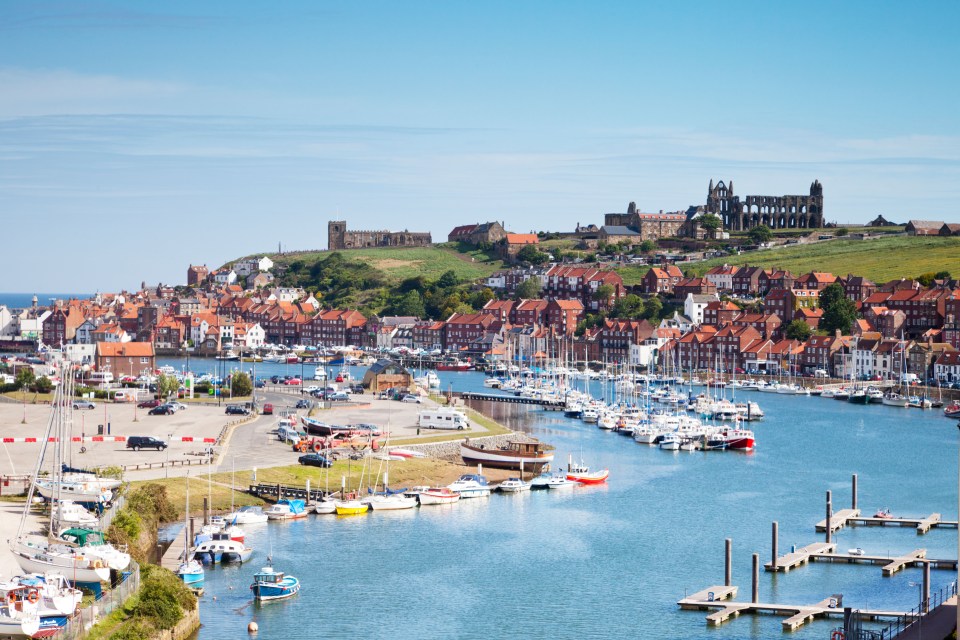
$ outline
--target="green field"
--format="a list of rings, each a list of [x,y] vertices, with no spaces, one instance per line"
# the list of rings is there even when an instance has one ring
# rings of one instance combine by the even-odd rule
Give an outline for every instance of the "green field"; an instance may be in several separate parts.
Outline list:
[[[684,272],[693,271],[701,275],[712,267],[727,264],[785,268],[798,275],[812,271],[828,272],[840,276],[851,274],[863,276],[878,284],[903,277],[913,277],[930,272],[948,271],[955,277],[960,275],[960,237],[920,237],[900,236],[866,240],[843,239],[808,245],[793,245],[711,260],[682,266]],[[636,284],[649,267],[627,267],[617,270],[628,284]]]

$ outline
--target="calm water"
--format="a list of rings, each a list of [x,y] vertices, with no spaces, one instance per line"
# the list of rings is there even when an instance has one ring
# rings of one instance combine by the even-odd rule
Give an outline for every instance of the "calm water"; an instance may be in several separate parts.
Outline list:
[[[555,493],[541,491],[464,501],[456,505],[349,517],[313,516],[303,521],[247,526],[248,543],[256,549],[254,560],[245,566],[208,569],[199,639],[243,638],[248,621],[257,620],[260,639],[321,637],[420,638],[495,638],[521,635],[534,638],[698,637],[761,638],[782,636],[780,617],[747,615],[717,628],[706,628],[705,613],[680,611],[675,602],[684,595],[723,582],[723,538],[733,538],[733,576],[742,600],[750,598],[751,552],[770,559],[770,521],[779,520],[781,551],[823,539],[812,527],[823,515],[826,489],[832,489],[835,508],[850,506],[850,473],[859,473],[861,510],[869,513],[888,506],[896,516],[941,512],[946,520],[957,516],[957,424],[934,413],[874,406],[859,407],[833,400],[743,392],[760,403],[768,418],[754,425],[759,445],[753,454],[660,451],[556,414],[498,404],[501,420],[553,443],[564,460],[568,453],[612,470],[609,485]],[[812,564],[783,575],[760,574],[760,600],[800,604],[817,602],[838,592],[851,607],[908,609],[917,603],[921,570],[910,569],[884,579],[878,566]],[[911,529],[852,528],[838,533],[838,550],[861,546],[867,553],[894,554],[926,547],[929,557],[956,557],[957,531],[940,529],[920,537]],[[298,575],[304,588],[294,600],[254,606],[248,586],[272,546],[275,567]],[[440,372],[444,389],[481,390],[481,374]],[[824,638],[836,622],[808,624],[791,638]],[[954,581],[952,572],[933,570],[934,590]]]
[[[11,309],[17,309],[31,307],[34,294],[38,299],[38,305],[43,306],[47,306],[51,304],[51,299],[57,299],[68,300],[72,298],[81,299],[87,299],[91,297],[91,294],[62,293],[22,293],[0,292],[0,305],[4,305]]]

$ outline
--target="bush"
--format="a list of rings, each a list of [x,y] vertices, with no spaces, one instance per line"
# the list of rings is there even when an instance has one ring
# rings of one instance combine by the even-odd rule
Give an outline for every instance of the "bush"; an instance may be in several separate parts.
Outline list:
[[[118,511],[110,525],[109,534],[111,539],[121,543],[129,544],[136,541],[139,537],[142,530],[143,521],[137,511],[130,508],[124,508]]]
[[[182,619],[184,610],[193,610],[196,606],[196,599],[186,586],[172,572],[153,565],[144,566],[138,601],[132,611],[133,616],[162,630],[173,628]]]
[[[157,630],[148,622],[144,620],[134,620],[124,625],[109,636],[108,640],[142,640],[145,638],[149,638],[154,636]]]
[[[15,383],[11,383],[5,384],[0,385],[0,393],[8,393],[17,391],[20,387]]]
[[[51,380],[46,376],[42,376],[37,379],[32,386],[32,390],[38,393],[50,393],[53,389],[53,384]]]

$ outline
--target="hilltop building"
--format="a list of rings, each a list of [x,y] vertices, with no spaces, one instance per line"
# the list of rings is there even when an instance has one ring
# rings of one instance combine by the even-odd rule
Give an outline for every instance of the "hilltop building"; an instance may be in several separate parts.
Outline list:
[[[743,199],[734,195],[733,181],[726,184],[722,181],[714,185],[712,178],[708,188],[706,211],[721,218],[725,229],[736,230],[745,230],[762,224],[773,229],[800,228],[819,228],[824,226],[823,217],[823,191],[821,183],[816,179],[811,185],[809,195],[759,196],[748,195]]]
[[[490,244],[494,244],[505,238],[506,232],[503,224],[496,221],[491,222],[471,224],[459,226],[453,229],[448,235],[448,242],[464,242],[475,246],[485,242]]]
[[[328,251],[370,247],[416,247],[431,246],[432,238],[430,232],[410,232],[406,230],[399,232],[394,232],[385,230],[365,231],[347,231],[346,221],[328,221]]]

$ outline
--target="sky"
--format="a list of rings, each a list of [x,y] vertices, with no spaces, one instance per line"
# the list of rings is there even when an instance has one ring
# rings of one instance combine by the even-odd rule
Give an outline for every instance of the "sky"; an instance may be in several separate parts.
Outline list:
[[[5,0],[0,6],[0,232],[4,268],[0,291],[112,291],[152,283],[183,283],[189,263],[214,266],[252,253],[327,248],[326,221],[344,218],[349,228],[430,231],[438,242],[456,225],[501,219],[510,231],[571,231],[636,202],[641,211],[677,210],[705,202],[709,180],[733,180],[736,195],[806,194],[814,178],[823,182],[826,220],[859,223],[875,218],[959,220],[960,168],[959,2],[693,2],[533,1],[435,2],[219,1],[59,2]]]

